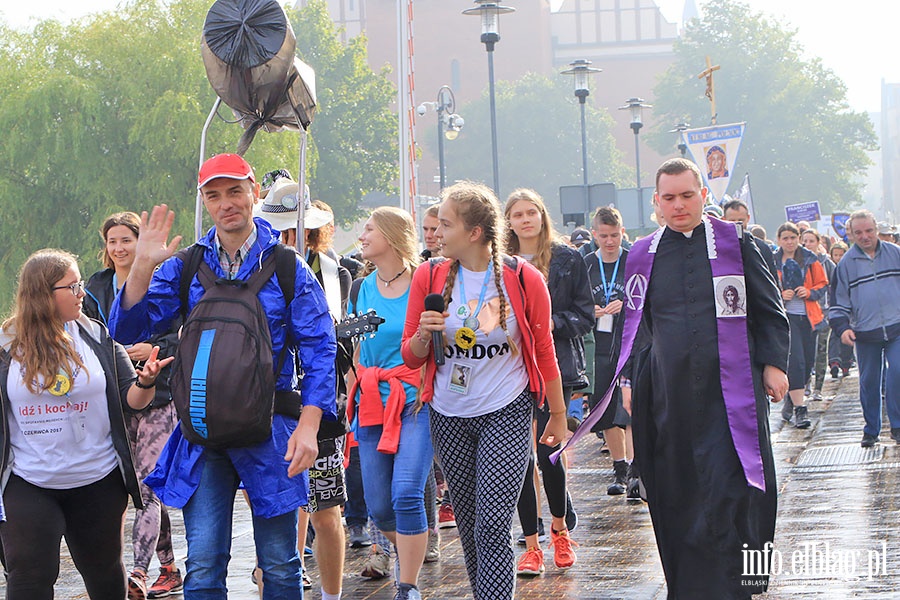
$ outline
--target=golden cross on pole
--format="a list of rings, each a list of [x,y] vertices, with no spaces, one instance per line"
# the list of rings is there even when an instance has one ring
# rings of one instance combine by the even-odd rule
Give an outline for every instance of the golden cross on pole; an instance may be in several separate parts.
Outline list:
[[[706,64],[707,68],[700,74],[696,77],[699,79],[705,77],[707,85],[705,95],[711,100],[711,124],[715,126],[717,119],[717,115],[714,84],[713,73],[721,68],[719,65],[712,66],[710,56],[706,56]]]

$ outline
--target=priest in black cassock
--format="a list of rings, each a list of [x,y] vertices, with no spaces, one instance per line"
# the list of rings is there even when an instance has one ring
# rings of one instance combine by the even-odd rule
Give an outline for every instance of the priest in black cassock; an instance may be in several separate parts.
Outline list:
[[[657,174],[655,201],[667,224],[657,239],[648,284],[640,291],[643,312],[632,352],[634,454],[643,479],[670,600],[747,598],[768,588],[767,570],[756,565],[745,575],[746,551],[763,550],[774,537],[776,506],[776,483],[768,420],[768,396],[776,403],[787,393],[788,323],[776,284],[749,233],[733,229],[734,245],[739,241],[745,288],[740,295],[746,309],[747,342],[739,370],[745,370],[745,421],[756,421],[750,443],[736,434],[721,382],[733,379],[719,364],[735,365],[731,348],[739,339],[719,339],[720,319],[734,315],[722,308],[711,264],[719,239],[708,245],[713,219],[702,214],[707,193],[696,165],[682,158],[664,162]],[[739,459],[737,448],[750,447],[759,464],[757,482],[752,486],[746,450]],[[753,395],[748,392],[751,375]]]

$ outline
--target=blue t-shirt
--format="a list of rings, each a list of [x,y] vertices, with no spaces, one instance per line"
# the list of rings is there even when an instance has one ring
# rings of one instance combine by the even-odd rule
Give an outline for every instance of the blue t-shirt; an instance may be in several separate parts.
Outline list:
[[[409,293],[408,289],[401,297],[391,299],[383,297],[377,287],[378,283],[377,274],[373,272],[363,280],[359,292],[356,305],[351,305],[348,310],[353,313],[366,312],[372,309],[385,320],[374,334],[362,336],[359,342],[359,363],[365,367],[376,366],[389,369],[403,364],[401,352],[401,341],[406,316]],[[407,405],[417,399],[417,388],[404,382]],[[382,397],[382,403],[385,404],[390,391],[390,383],[382,382],[379,386]]]

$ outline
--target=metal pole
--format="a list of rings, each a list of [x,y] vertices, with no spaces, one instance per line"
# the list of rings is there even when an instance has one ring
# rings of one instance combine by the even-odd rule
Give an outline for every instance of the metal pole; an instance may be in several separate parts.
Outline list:
[[[579,96],[580,106],[581,130],[582,160],[583,184],[583,196],[585,212],[583,216],[585,225],[589,227],[590,221],[591,205],[589,191],[587,147],[586,122],[585,113],[585,96]]]
[[[439,105],[437,110],[438,114],[437,124],[438,130],[439,168],[439,180],[440,190],[444,189],[446,185],[446,175],[445,166],[444,147],[443,124],[443,119],[444,109],[442,105]]]
[[[199,166],[198,169],[204,164],[206,157],[206,144],[207,132],[216,113],[222,101],[218,95],[206,120],[201,133]],[[195,205],[195,241],[199,240],[203,234],[202,223],[203,206],[202,205],[202,196],[199,188],[197,191]]]
[[[584,98],[580,98],[580,105],[581,129],[582,159],[583,183],[586,187],[588,184],[588,167],[587,144],[585,108],[585,102]]]
[[[301,126],[300,134],[301,138],[299,157],[298,196],[298,216],[295,246],[300,255],[305,258],[305,202],[306,178],[305,171],[308,133],[306,129]]]
[[[495,194],[499,197],[500,193],[498,144],[497,133],[496,112],[495,89],[493,54],[493,43],[486,44],[488,56],[489,86],[492,145],[493,185]]]
[[[636,165],[636,181],[639,197],[640,195],[641,184],[640,167],[639,142],[639,129],[636,128],[634,131],[635,135],[635,143]]]
[[[407,101],[405,93],[407,89],[407,71],[405,59],[405,23],[404,0],[397,0],[397,47],[398,51],[397,62],[397,93],[399,153],[399,189],[400,207],[413,214],[411,204],[413,200],[409,198],[408,137],[407,139],[408,121]]]

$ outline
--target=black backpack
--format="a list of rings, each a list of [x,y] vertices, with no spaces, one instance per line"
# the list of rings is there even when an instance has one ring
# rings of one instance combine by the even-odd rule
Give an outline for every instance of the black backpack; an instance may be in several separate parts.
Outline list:
[[[172,394],[184,437],[192,443],[215,449],[250,446],[266,440],[271,434],[276,381],[291,343],[285,343],[276,365],[273,356],[271,335],[266,315],[257,294],[276,272],[287,304],[292,300],[297,255],[293,250],[279,244],[275,246],[258,271],[245,281],[218,278],[203,259],[204,248],[195,244],[179,253],[184,263],[181,281],[182,315],[186,312],[189,287],[195,272],[206,292],[185,318],[170,380]]]

